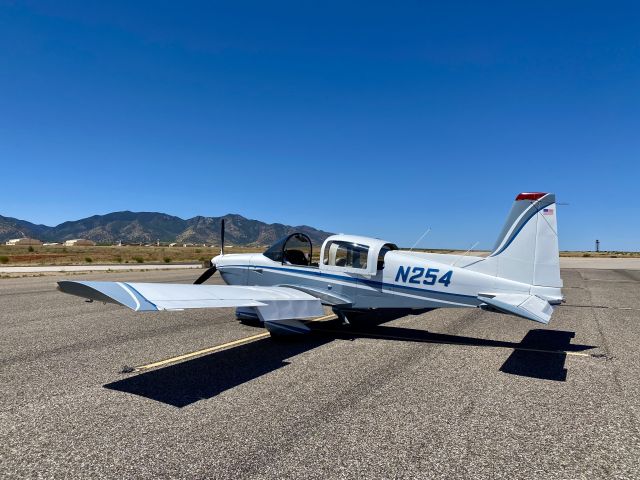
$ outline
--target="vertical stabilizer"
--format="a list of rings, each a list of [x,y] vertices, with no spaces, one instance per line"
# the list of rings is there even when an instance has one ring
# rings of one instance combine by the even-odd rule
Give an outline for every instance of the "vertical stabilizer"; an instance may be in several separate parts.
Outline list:
[[[483,263],[485,268],[490,264],[496,276],[540,287],[562,287],[562,281],[560,277],[558,236],[557,231],[557,208],[554,194],[542,193],[522,193],[517,196],[492,252]]]

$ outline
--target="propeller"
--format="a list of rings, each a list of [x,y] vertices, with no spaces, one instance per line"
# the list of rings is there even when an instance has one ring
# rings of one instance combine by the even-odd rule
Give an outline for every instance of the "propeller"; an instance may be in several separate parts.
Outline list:
[[[194,284],[201,284],[207,281],[217,270],[216,265],[210,262],[210,267],[200,276],[195,280]],[[221,224],[221,250],[220,255],[224,255],[224,245],[225,225],[225,221],[226,220],[222,219]]]
[[[201,284],[208,280],[217,270],[216,266],[212,265],[211,267],[206,270],[205,271],[200,277],[194,281],[194,284]]]
[[[224,255],[224,249],[225,229],[225,220],[224,217],[221,221],[221,236],[220,234],[221,240],[221,246],[220,255]]]

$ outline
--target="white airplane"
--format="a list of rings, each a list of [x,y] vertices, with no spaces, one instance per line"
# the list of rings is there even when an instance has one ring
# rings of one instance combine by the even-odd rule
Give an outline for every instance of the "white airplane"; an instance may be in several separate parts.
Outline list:
[[[350,315],[378,309],[478,308],[510,314],[545,324],[550,320],[554,305],[562,302],[555,195],[544,193],[522,193],[517,196],[493,250],[487,257],[402,251],[393,243],[375,238],[341,234],[328,237],[322,244],[319,263],[314,263],[312,241],[303,233],[294,233],[279,241],[262,253],[242,254],[220,254],[212,259],[211,266],[193,285],[179,284],[80,281],[58,281],[58,290],[92,300],[119,304],[138,311],[180,310],[194,308],[236,307],[239,319],[258,318],[273,335],[304,333],[311,331],[302,320],[324,315],[323,306],[329,306],[347,324]],[[203,285],[217,270],[227,285]],[[221,239],[224,245],[224,222]]]

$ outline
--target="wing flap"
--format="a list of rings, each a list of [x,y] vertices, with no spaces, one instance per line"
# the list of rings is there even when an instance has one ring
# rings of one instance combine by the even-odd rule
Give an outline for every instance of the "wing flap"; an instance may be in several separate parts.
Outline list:
[[[553,307],[546,301],[534,295],[522,294],[500,294],[480,293],[477,298],[501,312],[512,314],[544,324],[548,324],[553,312]]]
[[[304,292],[284,287],[263,287],[212,285],[143,283],[76,281],[62,281],[57,283],[60,291],[88,299],[119,304],[136,311],[180,310],[196,308],[243,307],[255,307],[264,321],[294,318],[309,318],[323,315],[323,311],[320,300]]]

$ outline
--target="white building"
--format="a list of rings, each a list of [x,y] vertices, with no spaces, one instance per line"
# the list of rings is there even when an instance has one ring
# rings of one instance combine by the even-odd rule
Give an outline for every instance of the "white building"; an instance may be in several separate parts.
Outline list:
[[[24,237],[23,238],[13,239],[8,240],[5,245],[27,245],[31,246],[38,245],[42,245],[42,242],[40,240]]]
[[[70,239],[72,240],[67,240],[64,242],[64,246],[94,246],[97,244],[96,243],[90,240],[84,239]]]

